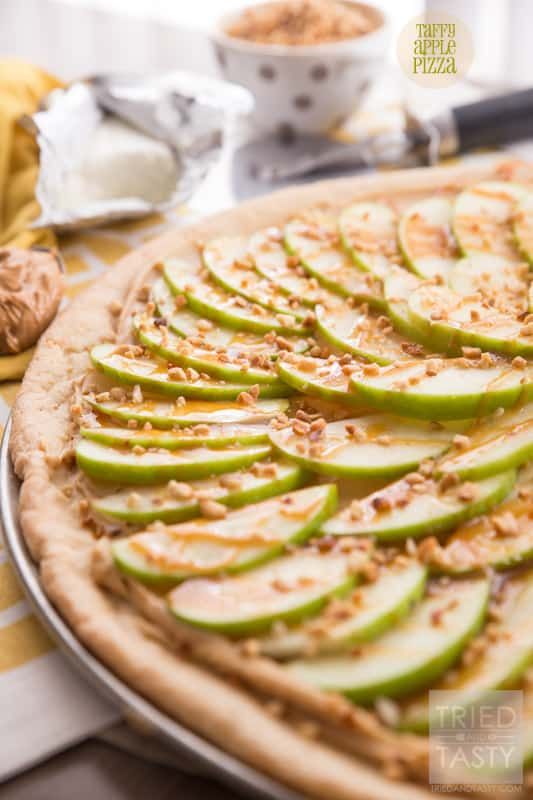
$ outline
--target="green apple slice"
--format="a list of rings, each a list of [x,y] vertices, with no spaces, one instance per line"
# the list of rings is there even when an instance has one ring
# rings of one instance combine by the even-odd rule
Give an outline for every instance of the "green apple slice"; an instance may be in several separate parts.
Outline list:
[[[397,240],[397,218],[392,209],[383,203],[371,202],[359,202],[343,210],[339,218],[339,230],[342,244],[358,267],[373,274],[378,278],[383,280],[389,275],[392,265],[398,262],[400,255]]]
[[[117,382],[132,385],[139,385],[142,389],[172,397],[186,397],[199,400],[236,400],[241,393],[250,391],[250,384],[226,382],[215,378],[196,377],[192,380],[174,380],[169,377],[167,362],[153,357],[127,357],[116,351],[116,345],[96,345],[91,351],[91,360],[98,369]],[[260,396],[264,398],[286,396],[289,392],[277,381],[273,384],[261,384],[260,389]]]
[[[248,240],[244,237],[226,237],[210,241],[203,249],[203,260],[212,279],[228,293],[240,295],[253,303],[257,303],[265,308],[280,314],[289,314],[301,321],[308,312],[300,303],[298,299],[291,300],[277,289],[276,285],[261,276],[255,269],[254,263],[248,253]]]
[[[404,269],[397,267],[392,270],[384,282],[384,293],[387,306],[387,314],[396,329],[400,334],[416,343],[424,344],[425,340],[424,329],[417,324],[409,312],[408,300],[412,293],[422,284],[418,277]]]
[[[268,426],[251,424],[243,425],[229,423],[225,424],[208,426],[200,425],[174,432],[154,429],[150,430],[134,430],[126,428],[100,427],[81,428],[80,432],[82,437],[99,443],[121,448],[140,446],[144,448],[160,448],[170,450],[192,448],[203,446],[214,448],[224,448],[234,445],[253,445],[268,442]]]
[[[215,402],[190,400],[182,404],[177,402],[154,399],[147,399],[136,403],[130,400],[118,401],[114,400],[98,401],[92,396],[88,395],[83,398],[94,410],[111,418],[126,422],[134,420],[142,424],[148,422],[156,428],[165,429],[200,424],[252,424],[267,423],[279,415],[286,412],[289,406],[289,401],[285,399],[259,400],[252,405],[243,405],[235,401]]]
[[[312,218],[301,220],[293,220],[285,226],[285,244],[289,253],[298,257],[303,267],[323,286],[330,291],[343,297],[353,297],[359,302],[365,302],[383,309],[384,304],[381,280],[369,273],[356,268],[348,255],[340,248],[335,218],[319,214]]]
[[[157,356],[185,368],[189,368],[222,380],[246,383],[270,384],[282,389],[281,383],[274,370],[273,362],[269,359],[260,360],[259,353],[255,359],[242,352],[238,353],[227,350],[221,353],[205,348],[200,344],[192,344],[190,340],[178,337],[164,326],[157,326],[152,319],[138,317],[133,322],[135,333],[140,343]],[[262,366],[254,365],[258,359]]]
[[[446,281],[457,260],[457,247],[451,231],[452,211],[453,207],[450,198],[438,195],[419,202],[410,207],[402,214],[398,228],[399,243],[406,262],[419,277],[431,279],[438,275]]]
[[[501,621],[493,625],[494,630],[487,645],[471,664],[461,666],[445,677],[431,689],[452,691],[455,705],[464,707],[481,702],[488,691],[513,687],[530,664],[533,651],[533,622],[532,618],[533,598],[533,576],[531,572],[513,578],[508,586],[501,611],[502,615]],[[429,728],[430,716],[427,693],[422,697],[417,697],[404,704],[400,727],[423,732]]]
[[[497,408],[508,408],[520,401],[529,399],[533,393],[533,367],[520,368],[496,359],[486,366],[480,361],[467,361],[463,359],[434,359],[423,361],[410,361],[382,367],[375,366],[376,373],[372,375],[365,373],[364,368],[354,371],[350,380],[353,393],[361,402],[381,410],[424,419],[445,420],[472,418],[489,414]]]
[[[317,329],[324,339],[335,348],[380,364],[388,364],[408,357],[403,348],[405,341],[394,329],[388,318],[367,310],[360,306],[351,307],[346,303],[330,303],[326,306],[316,306]]]
[[[279,376],[287,385],[303,393],[315,396],[327,401],[337,402],[352,407],[360,408],[362,404],[350,390],[349,379],[349,374],[344,371],[347,365],[341,365],[338,360],[332,361],[318,358],[301,356],[293,362],[281,358],[277,364]]]
[[[476,479],[492,475],[506,469],[521,465],[533,457],[533,403],[526,403],[525,405],[478,423],[469,431],[469,445],[464,449],[452,453],[437,467],[440,473],[457,473],[461,478]]]
[[[406,420],[383,414],[364,416],[328,423],[323,430],[320,438],[313,438],[309,433],[302,435],[289,426],[280,430],[271,430],[269,434],[271,443],[286,456],[312,471],[327,475],[353,477],[394,477],[416,468],[422,460],[440,455],[449,445],[454,434],[443,427],[438,430],[429,422]]]
[[[302,656],[343,651],[363,642],[370,641],[381,635],[405,617],[423,594],[426,581],[426,569],[417,561],[404,561],[387,566],[374,582],[358,587],[352,597],[343,601],[341,621],[338,606],[327,606],[321,616],[316,619],[316,626],[312,621],[280,633],[275,632],[259,641],[261,653],[276,659],[285,660]]]
[[[157,520],[167,523],[176,523],[190,519],[200,514],[200,500],[205,497],[233,508],[259,502],[268,498],[299,488],[305,481],[306,475],[299,467],[293,464],[272,462],[267,469],[252,469],[229,473],[221,477],[215,477],[190,482],[191,496],[181,499],[171,485],[165,484],[153,487],[138,487],[133,493],[131,489],[121,489],[111,494],[93,499],[91,503],[92,509],[101,516],[130,524],[145,525]]]
[[[485,252],[516,260],[517,253],[513,245],[510,224],[516,205],[525,195],[527,190],[522,185],[501,181],[486,181],[464,190],[456,199],[453,212],[453,230],[463,255],[469,255],[474,252]]]
[[[478,631],[483,623],[489,595],[489,582],[483,578],[449,584],[440,588],[439,594],[427,596],[404,621],[375,641],[361,646],[356,655],[334,655],[294,661],[286,667],[292,676],[323,690],[340,692],[358,703],[371,703],[380,696],[399,697],[430,685],[455,663],[466,644]]]
[[[90,477],[99,481],[133,484],[155,484],[174,479],[183,480],[201,478],[241,469],[269,455],[271,451],[270,446],[254,446],[213,450],[205,447],[171,451],[165,450],[134,453],[129,449],[116,449],[82,438],[76,446],[76,459],[79,467]]]
[[[295,352],[304,352],[309,346],[305,339],[293,338],[285,339],[282,348],[277,339],[267,334],[257,334],[249,331],[226,327],[214,323],[186,308],[175,309],[175,299],[164,280],[160,279],[152,288],[152,297],[159,314],[164,318],[170,330],[179,336],[193,340],[200,340],[205,349],[223,352],[231,358],[250,357],[265,355],[273,359],[278,357],[280,350],[290,349]]]
[[[299,490],[228,512],[225,518],[216,520],[201,518],[171,526],[156,523],[148,530],[117,541],[112,550],[118,568],[143,582],[169,585],[190,576],[201,574],[240,572],[257,566],[281,554],[287,545],[304,542],[335,508],[337,499],[336,486],[322,485]],[[185,557],[189,552],[199,557],[189,559]]]
[[[533,558],[533,512],[531,488],[533,484],[533,470],[526,468],[525,472],[518,480],[515,490],[510,498],[495,508],[492,512],[459,527],[452,535],[443,547],[433,547],[428,562],[433,571],[460,574],[489,568],[498,569],[505,569]]]
[[[473,296],[464,297],[443,286],[426,285],[417,289],[410,297],[408,303],[409,311],[419,329],[425,327],[424,337],[434,348],[449,352],[457,352],[461,346],[471,346],[512,356],[520,355],[527,357],[533,356],[533,336],[522,334],[528,328],[514,316],[497,310],[486,302]]]
[[[394,542],[410,538],[414,539],[431,534],[442,534],[463,522],[486,512],[506,497],[512,489],[516,476],[513,469],[474,484],[474,496],[469,500],[460,499],[461,486],[443,488],[429,477],[415,483],[403,478],[351,504],[327,521],[323,527],[323,534],[341,536],[373,536],[380,542]]]
[[[313,307],[318,303],[323,301],[325,292],[318,285],[316,279],[309,278],[303,268],[295,258],[288,255],[283,243],[283,232],[277,228],[269,228],[259,231],[250,237],[248,244],[248,252],[259,274],[277,286],[282,293],[290,297],[296,297],[305,305]]]
[[[275,621],[293,622],[315,615],[320,611],[330,597],[347,591],[354,585],[355,579],[348,572],[346,555],[302,550],[296,553],[281,558],[246,575],[218,579],[200,579],[190,580],[173,590],[168,599],[170,611],[181,621],[200,628],[236,636],[243,636],[260,633],[270,628]]]
[[[174,259],[164,262],[164,276],[172,292],[185,297],[191,309],[199,315],[212,321],[237,330],[262,334],[266,334],[272,331],[282,335],[305,335],[309,329],[299,323],[293,315],[285,313],[281,314],[269,311],[257,303],[249,301],[238,295],[230,295],[215,285],[210,284],[204,280],[199,272],[192,272],[190,264]]]
[[[448,282],[451,289],[455,292],[466,297],[478,296],[503,312],[520,314],[528,309],[528,298],[527,265],[517,262],[510,261],[504,257],[485,253],[475,253],[459,260],[449,274]]]
[[[533,192],[527,192],[516,204],[513,216],[512,229],[520,252],[530,265],[533,265]]]

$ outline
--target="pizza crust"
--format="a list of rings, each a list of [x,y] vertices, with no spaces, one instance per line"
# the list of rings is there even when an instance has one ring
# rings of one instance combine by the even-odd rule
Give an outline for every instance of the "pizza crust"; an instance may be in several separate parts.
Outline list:
[[[279,666],[260,658],[245,659],[236,646],[216,636],[199,633],[167,621],[162,603],[145,589],[120,578],[106,567],[104,547],[97,583],[92,573],[93,536],[80,526],[79,511],[60,488],[72,473],[73,426],[70,407],[90,366],[88,351],[93,345],[126,336],[128,317],[138,289],[148,279],[154,263],[171,255],[197,261],[195,242],[219,235],[249,234],[261,227],[283,223],[290,215],[318,204],[338,207],[362,198],[395,198],[404,203],[416,200],[418,195],[495,176],[495,165],[487,166],[422,169],[330,181],[284,190],[215,216],[198,224],[166,234],[124,258],[98,282],[73,301],[43,337],[28,370],[14,408],[10,448],[15,470],[21,479],[20,514],[23,533],[34,559],[38,562],[44,590],[81,641],[129,685],[174,718],[237,757],[307,796],[334,800],[422,800],[436,795],[411,781],[386,778],[384,765],[403,768],[405,774],[425,779],[427,752],[426,738],[395,734],[379,724],[374,715],[350,705],[349,701],[294,684]],[[321,741],[304,738],[299,727],[272,716],[263,700],[276,696],[309,719],[321,720],[335,732]],[[111,311],[117,302],[126,310],[119,320]],[[499,163],[500,168],[521,170],[520,164]],[[380,765],[343,752],[351,749]]]

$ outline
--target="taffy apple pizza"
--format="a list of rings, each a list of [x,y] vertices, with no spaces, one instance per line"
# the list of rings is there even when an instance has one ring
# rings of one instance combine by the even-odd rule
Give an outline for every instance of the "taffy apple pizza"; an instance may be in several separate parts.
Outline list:
[[[21,523],[46,591],[80,639],[134,689],[182,723],[305,797],[336,799],[414,800],[434,796],[428,786],[429,690],[455,688],[467,707],[493,688],[522,688],[527,709],[532,707],[533,605],[533,382],[533,170],[520,162],[501,162],[495,167],[439,168],[325,182],[280,192],[157,239],[126,259],[69,307],[46,334],[27,374],[14,411],[11,452],[21,482]],[[533,721],[526,712],[526,743],[533,741]],[[533,755],[533,745],[525,747],[526,768]]]

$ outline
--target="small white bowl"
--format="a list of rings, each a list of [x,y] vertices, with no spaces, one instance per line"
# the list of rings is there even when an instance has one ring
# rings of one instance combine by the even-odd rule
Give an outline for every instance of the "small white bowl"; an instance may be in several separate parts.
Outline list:
[[[226,79],[244,86],[252,92],[255,98],[254,120],[262,130],[288,132],[295,131],[312,133],[325,132],[338,124],[356,108],[364,92],[382,68],[390,37],[388,21],[382,11],[374,6],[358,2],[353,4],[362,7],[376,18],[377,27],[369,33],[356,38],[336,42],[305,46],[260,44],[230,36],[225,31],[246,9],[222,17],[211,37],[220,69]],[[347,4],[352,4],[352,0],[342,0]]]

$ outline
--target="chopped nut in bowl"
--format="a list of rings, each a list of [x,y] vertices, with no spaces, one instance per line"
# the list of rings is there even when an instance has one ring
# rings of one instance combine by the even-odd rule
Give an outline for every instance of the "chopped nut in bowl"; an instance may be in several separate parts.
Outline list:
[[[217,61],[225,77],[250,89],[256,98],[254,119],[261,128],[282,131],[325,132],[352,112],[366,89],[382,66],[389,39],[388,25],[383,13],[373,6],[349,0],[274,0],[224,17],[212,35]]]

